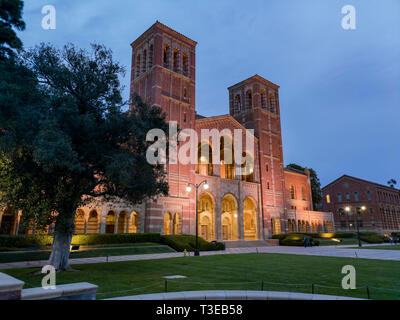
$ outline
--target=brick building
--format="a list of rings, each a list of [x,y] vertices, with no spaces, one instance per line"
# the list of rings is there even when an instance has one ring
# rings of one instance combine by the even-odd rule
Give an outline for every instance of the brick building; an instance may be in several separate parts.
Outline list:
[[[160,107],[166,113],[168,122],[175,121],[180,129],[194,129],[200,137],[202,129],[215,129],[219,131],[240,129],[246,156],[251,157],[253,166],[246,175],[238,174],[242,168],[234,164],[225,164],[222,156],[220,161],[205,160],[199,153],[197,164],[167,163],[166,170],[170,189],[168,197],[160,197],[155,201],[149,201],[135,208],[130,208],[122,203],[99,203],[78,210],[76,221],[76,233],[117,232],[159,232],[165,234],[195,234],[195,192],[186,190],[189,183],[198,184],[206,180],[210,189],[200,188],[198,200],[199,228],[201,236],[208,240],[219,240],[226,241],[267,239],[273,234],[292,231],[333,231],[333,214],[313,211],[309,173],[284,168],[283,161],[279,95],[279,86],[257,75],[229,87],[229,114],[212,117],[202,117],[196,113],[195,77],[196,69],[196,42],[160,23],[158,21],[132,43],[131,93],[137,93],[148,105]],[[198,149],[213,148],[212,139],[200,140]],[[252,146],[247,145],[246,129],[254,129]],[[220,135],[220,142],[232,141],[232,136],[226,132]],[[221,155],[234,150],[221,148]],[[14,224],[18,224],[19,214]]]
[[[332,182],[323,188],[323,198],[321,204],[321,209],[333,212],[335,216],[336,229],[342,231],[352,231],[356,230],[357,217],[355,214],[356,208],[365,206],[366,210],[362,214],[358,216],[359,226],[361,230],[374,231],[384,234],[396,231],[400,231],[400,190],[383,185],[353,177],[344,174],[343,176]],[[350,214],[346,213],[345,207],[350,207]]]

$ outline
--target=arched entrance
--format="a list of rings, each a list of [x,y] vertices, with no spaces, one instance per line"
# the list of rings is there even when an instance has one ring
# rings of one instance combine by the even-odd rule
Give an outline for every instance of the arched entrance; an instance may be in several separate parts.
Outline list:
[[[224,196],[221,202],[221,233],[223,241],[234,241],[239,239],[238,231],[238,214],[237,209],[238,207],[236,199],[233,195],[229,194]]]
[[[113,211],[109,211],[107,215],[106,222],[106,233],[109,234],[113,234],[115,231],[115,219],[116,221],[115,213]]]
[[[244,239],[247,240],[256,240],[258,239],[257,232],[257,207],[255,201],[249,197],[247,197],[244,201],[243,209],[244,219]]]
[[[87,228],[87,234],[97,234],[98,232],[98,215],[96,210],[92,210],[89,215],[88,223]]]
[[[84,211],[80,209],[78,209],[75,216],[75,229],[74,233],[77,234],[84,234],[85,232],[85,220]]]
[[[121,211],[118,218],[118,222],[117,233],[120,234],[126,233],[127,219],[127,212],[125,211]]]
[[[281,228],[280,219],[278,218],[272,218],[271,221],[271,232],[273,235],[277,235],[281,233]]]
[[[132,212],[130,218],[129,229],[129,233],[137,233],[138,227],[138,216],[137,212]]]
[[[214,228],[214,202],[212,197],[208,193],[204,193],[200,195],[198,202],[198,209],[197,207],[199,218],[198,216],[199,230],[199,235],[208,241],[211,241],[215,239]]]
[[[174,214],[173,225],[173,234],[177,235],[182,234],[182,226],[181,215],[180,213],[176,213]]]
[[[171,233],[171,224],[172,226],[171,219],[172,221],[171,214],[169,212],[167,212],[164,217],[164,235],[170,235]]]

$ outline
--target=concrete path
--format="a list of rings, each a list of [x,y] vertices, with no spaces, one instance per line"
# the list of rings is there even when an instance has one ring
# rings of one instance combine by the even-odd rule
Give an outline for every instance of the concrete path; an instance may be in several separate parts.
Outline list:
[[[360,249],[350,249],[345,246],[326,246],[307,248],[300,247],[270,246],[271,247],[247,248],[230,248],[224,251],[217,251],[201,252],[202,256],[218,255],[223,254],[265,253],[275,253],[286,254],[305,255],[350,258],[374,259],[383,260],[400,261],[400,250],[378,250],[370,249],[366,250]],[[173,253],[145,254],[138,255],[116,256],[104,257],[82,258],[70,259],[70,265],[98,263],[110,262],[133,261],[160,259],[183,257],[183,253],[175,252]],[[40,261],[30,261],[24,262],[2,263],[0,265],[0,269],[24,268],[41,267],[47,264],[46,260]]]

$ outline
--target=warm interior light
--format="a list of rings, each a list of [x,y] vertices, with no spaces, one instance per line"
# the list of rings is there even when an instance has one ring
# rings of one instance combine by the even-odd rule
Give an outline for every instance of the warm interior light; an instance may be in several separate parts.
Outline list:
[[[206,157],[205,156],[201,156],[200,159],[201,162],[206,162]]]
[[[363,205],[361,208],[362,211],[365,211],[366,209],[365,205],[364,207]]]
[[[237,212],[236,214],[235,212],[234,217],[237,218],[238,216]]]
[[[190,191],[192,190],[190,185],[189,184],[186,188],[187,193],[188,192],[192,192]]]
[[[209,189],[209,186],[207,182],[204,184],[204,188],[205,190]]]
[[[350,212],[350,207],[346,207],[345,210],[346,212]]]

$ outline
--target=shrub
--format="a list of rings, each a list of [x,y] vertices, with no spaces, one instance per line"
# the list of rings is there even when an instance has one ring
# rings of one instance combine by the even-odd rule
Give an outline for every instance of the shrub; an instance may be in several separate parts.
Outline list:
[[[161,242],[171,247],[178,252],[182,252],[186,249],[188,251],[194,251],[196,246],[195,243],[195,235],[166,235],[161,237]],[[200,251],[213,251],[224,250],[224,244],[217,242],[208,242],[199,236],[199,247]]]
[[[365,242],[370,243],[383,243],[385,239],[385,237],[374,232],[361,232],[360,235],[360,239]]]
[[[161,236],[157,233],[148,233],[144,234],[101,234],[79,235],[74,235],[72,239],[72,245],[87,245],[108,244],[125,243],[148,242],[152,242],[161,243]],[[52,235],[19,235],[17,236],[0,236],[0,247],[12,247],[16,248],[39,247],[52,245],[53,237]]]
[[[320,242],[312,237],[306,234],[284,234],[279,241],[279,244],[283,246],[304,246],[304,238],[305,236],[308,240],[311,238],[313,238],[313,245],[315,246],[319,246]]]
[[[354,238],[356,237],[356,233],[350,232],[338,232],[334,234],[334,238]]]

